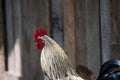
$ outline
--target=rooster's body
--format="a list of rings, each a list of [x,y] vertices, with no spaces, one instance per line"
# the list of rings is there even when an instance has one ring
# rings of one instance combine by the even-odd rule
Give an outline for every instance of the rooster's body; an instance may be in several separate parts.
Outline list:
[[[41,50],[41,65],[43,72],[49,76],[51,78],[49,79],[56,80],[85,80],[78,76],[78,75],[72,67],[71,63],[69,59],[62,48],[52,39],[46,35],[44,34],[40,34],[42,33],[40,32],[41,30],[37,30],[35,34],[34,33],[34,37],[36,34],[39,35],[37,34],[41,35],[36,37],[39,39],[41,39],[40,42],[42,39],[42,43],[36,43],[36,46],[39,47],[37,48]],[[42,47],[42,49],[40,45],[44,46]],[[38,42],[40,40],[37,40],[37,41]],[[42,32],[44,33],[44,31]]]

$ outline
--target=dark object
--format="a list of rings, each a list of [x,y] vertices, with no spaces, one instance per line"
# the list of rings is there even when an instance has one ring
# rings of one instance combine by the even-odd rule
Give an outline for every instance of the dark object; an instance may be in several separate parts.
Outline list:
[[[88,80],[94,80],[92,79],[93,75],[93,72],[89,69],[86,67],[82,65],[78,65],[76,71],[80,77],[81,76],[83,79]]]
[[[110,60],[106,62],[101,66],[101,67],[98,79],[96,80],[120,80],[120,60]]]

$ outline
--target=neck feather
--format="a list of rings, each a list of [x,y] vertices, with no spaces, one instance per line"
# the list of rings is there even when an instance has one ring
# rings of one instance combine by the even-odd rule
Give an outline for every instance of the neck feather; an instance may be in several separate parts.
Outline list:
[[[45,46],[42,51],[41,56],[41,65],[43,70],[48,76],[54,80],[66,77],[70,75],[77,75],[76,73],[73,69],[71,65],[71,63],[69,59],[61,47],[53,40],[47,36],[44,37],[45,42]]]

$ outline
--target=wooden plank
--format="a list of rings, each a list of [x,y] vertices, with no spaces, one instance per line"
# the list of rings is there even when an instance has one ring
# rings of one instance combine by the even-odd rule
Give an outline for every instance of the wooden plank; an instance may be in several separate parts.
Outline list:
[[[13,11],[12,4],[10,0],[6,0],[5,3],[6,1],[5,5],[6,3],[6,19],[7,33],[7,38],[8,42],[7,40],[8,44],[8,72],[12,74],[14,74],[15,70],[15,65],[14,67],[15,62],[14,55],[14,33],[13,29],[14,31],[13,24],[13,19],[12,21],[13,17],[12,19],[13,15]]]
[[[77,53],[77,62],[78,60],[77,64],[83,65],[87,67],[91,70],[92,70],[93,73],[96,77],[98,73],[98,69],[100,68],[100,45],[99,36],[100,38],[99,33],[99,0],[76,0],[76,12],[75,10],[76,14],[76,37],[77,51],[76,49]]]
[[[111,53],[109,54],[111,54],[110,58],[116,59],[120,59],[120,54],[119,56],[120,50],[120,26],[119,28],[120,24],[120,18],[119,13],[120,15],[120,9],[119,4],[120,6],[120,1],[119,0],[113,1],[115,0],[110,0],[109,4],[110,2],[110,24],[111,22],[110,27],[111,28],[110,31],[111,35],[110,36],[110,47],[111,51],[110,49]]]
[[[20,0],[14,0],[13,5],[13,12],[14,16],[13,14],[14,28],[14,52],[15,64],[14,62],[15,70],[15,74],[14,72],[15,75],[20,77],[21,75],[22,77],[22,64],[21,60],[22,62],[21,58],[22,60],[21,56],[22,52],[21,51],[21,27],[22,29],[21,23],[22,25],[21,20],[21,11]]]
[[[86,0],[86,35],[87,33],[86,37],[87,43],[86,41],[87,45],[87,55],[88,67],[92,70],[96,77],[98,74],[98,69],[100,69],[100,41],[99,36],[100,38],[99,34],[100,36],[99,31],[99,26],[100,28],[99,23],[99,0]]]
[[[76,21],[76,46],[77,60],[77,65],[81,65],[88,66],[87,63],[87,50],[86,35],[86,8],[85,10],[86,6],[85,0],[76,0],[75,2],[76,6],[75,10],[76,16],[75,15]]]
[[[63,47],[63,33],[62,20],[62,6],[61,2],[62,4],[61,0],[51,0],[51,6],[52,10],[51,8],[52,12],[51,10],[52,19],[52,23],[51,27],[52,29],[51,30],[53,31],[52,34],[53,37],[56,42],[62,47]]]
[[[100,0],[100,19],[101,29],[100,27],[101,31],[100,29],[101,33],[101,43],[102,57],[102,63],[103,63],[110,59],[110,15],[109,4],[109,0]]]
[[[5,24],[4,15],[3,4],[3,0],[0,0],[0,80],[4,80],[5,64],[5,58],[4,54],[5,56],[5,51],[3,50],[5,50],[4,37],[7,35],[4,34]]]
[[[63,19],[64,33],[64,48],[67,54],[70,58],[72,62],[74,68],[75,70],[76,64],[76,52],[75,47],[76,49],[75,40],[75,18],[74,14],[75,16],[74,11],[74,0],[62,0],[63,8]]]

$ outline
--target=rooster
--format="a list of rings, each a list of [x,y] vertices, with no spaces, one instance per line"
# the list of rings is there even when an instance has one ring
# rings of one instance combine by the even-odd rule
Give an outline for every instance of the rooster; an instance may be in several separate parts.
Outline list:
[[[34,38],[36,46],[38,49],[39,50],[41,51],[41,66],[43,73],[45,73],[50,79],[55,80],[84,80],[84,79],[78,76],[78,75],[72,67],[70,60],[64,51],[54,40],[47,36],[47,33],[45,29],[41,28],[37,29],[34,33]]]
[[[120,80],[120,60],[110,60],[106,62],[101,66],[101,67],[98,79],[96,80]]]

